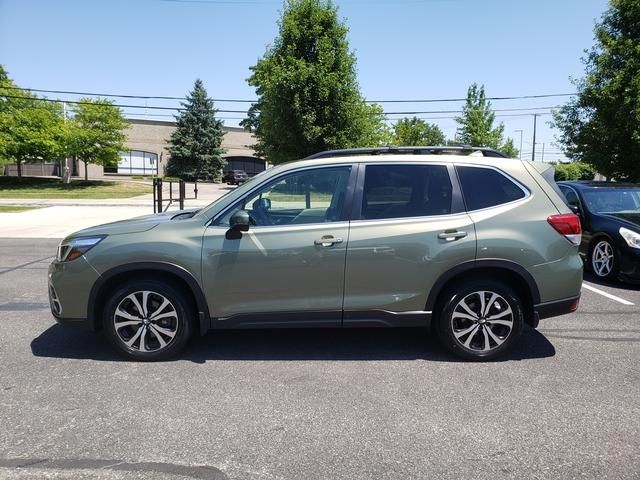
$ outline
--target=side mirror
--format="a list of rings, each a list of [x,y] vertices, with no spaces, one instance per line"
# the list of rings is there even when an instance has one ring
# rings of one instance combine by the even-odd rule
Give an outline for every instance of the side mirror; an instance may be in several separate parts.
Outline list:
[[[249,213],[245,210],[240,210],[234,213],[230,219],[230,228],[234,230],[241,231],[248,231],[250,224],[250,217]]]
[[[580,208],[576,205],[569,205],[570,210],[575,214],[578,215],[580,215]]]

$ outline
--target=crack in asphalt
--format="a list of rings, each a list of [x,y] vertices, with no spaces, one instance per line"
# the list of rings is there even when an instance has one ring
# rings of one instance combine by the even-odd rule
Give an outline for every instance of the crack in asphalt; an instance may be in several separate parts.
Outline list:
[[[174,474],[199,480],[229,480],[228,476],[218,468],[204,465],[198,466],[181,465],[161,462],[124,462],[116,460],[90,459],[60,459],[26,458],[0,458],[0,468],[26,469],[31,468],[65,470],[93,470],[98,469],[103,470],[124,471],[140,473],[146,472]]]

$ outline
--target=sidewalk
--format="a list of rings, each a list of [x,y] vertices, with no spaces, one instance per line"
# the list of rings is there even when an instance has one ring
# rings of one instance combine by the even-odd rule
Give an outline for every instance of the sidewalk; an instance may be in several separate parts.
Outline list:
[[[22,212],[0,213],[0,237],[9,238],[62,238],[81,229],[100,224],[123,220],[153,213],[153,196],[150,194],[126,199],[0,199],[0,205],[20,205],[45,207]],[[198,184],[198,199],[185,199],[185,208],[204,207],[233,188],[223,184]],[[179,204],[175,199],[168,209],[177,211]],[[193,197],[193,191],[187,190],[186,195]],[[163,199],[169,199],[168,192],[164,192]],[[164,201],[164,208],[167,208],[168,202]]]

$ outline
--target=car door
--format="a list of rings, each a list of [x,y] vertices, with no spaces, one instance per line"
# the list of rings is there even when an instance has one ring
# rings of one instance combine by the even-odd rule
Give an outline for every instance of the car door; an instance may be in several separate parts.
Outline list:
[[[339,326],[341,322],[345,258],[349,232],[347,205],[350,201],[350,184],[356,180],[351,164],[299,169],[287,172],[257,187],[213,221],[204,234],[202,261],[204,287],[213,317],[212,326],[255,326],[259,325],[282,326]],[[228,229],[231,215],[241,209],[247,210],[251,224],[247,232],[239,232]]]
[[[356,325],[381,324],[402,325],[425,324],[428,314],[425,309],[430,290],[442,274],[461,263],[474,260],[476,252],[476,237],[473,223],[464,210],[459,188],[451,179],[454,167],[429,163],[401,163],[397,161],[389,164],[378,162],[361,166],[354,201],[346,265],[344,311],[344,326]]]

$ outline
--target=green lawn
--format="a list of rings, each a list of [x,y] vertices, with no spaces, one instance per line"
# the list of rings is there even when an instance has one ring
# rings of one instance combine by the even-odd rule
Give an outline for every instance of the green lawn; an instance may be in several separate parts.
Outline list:
[[[6,205],[0,205],[0,213],[17,213],[35,209],[43,208],[39,206],[24,206],[10,205],[4,206]]]
[[[20,181],[15,177],[0,176],[0,198],[39,199],[101,199],[128,198],[140,195],[152,193],[152,186],[138,183],[106,181],[79,181],[74,180],[69,184],[63,184],[59,179],[31,177],[25,177]]]

